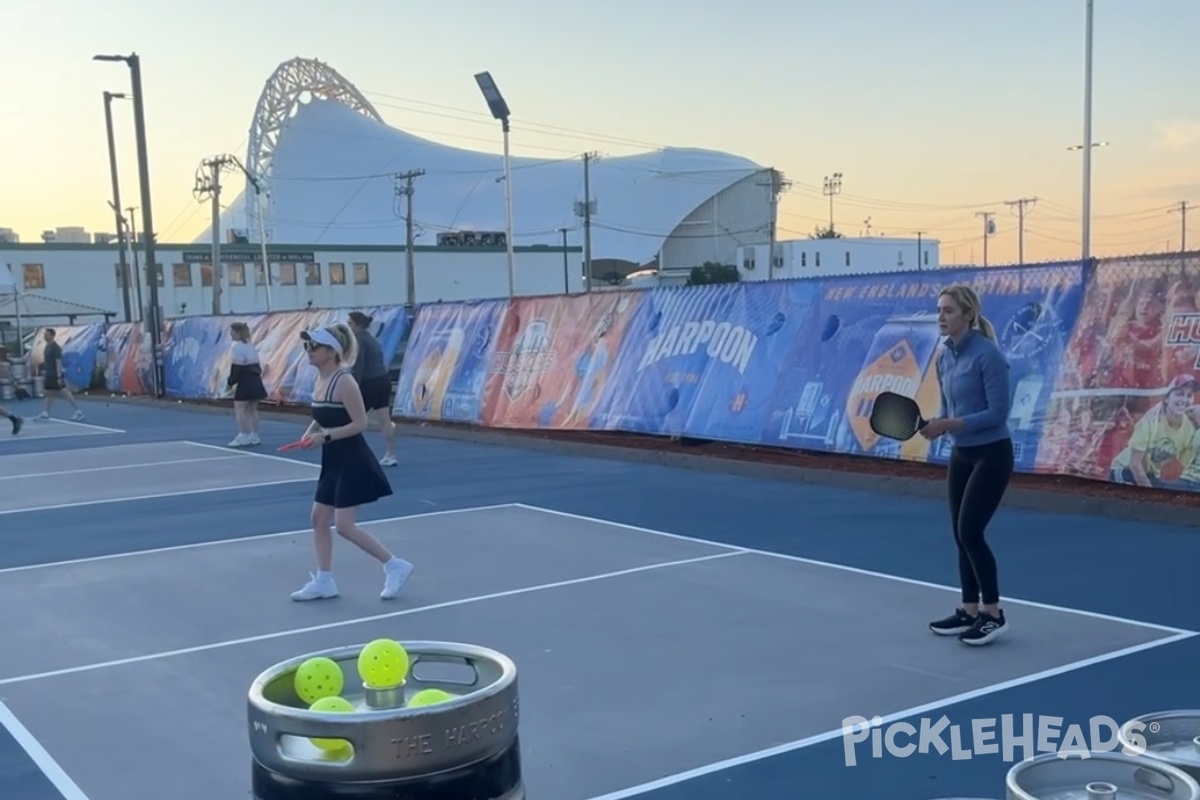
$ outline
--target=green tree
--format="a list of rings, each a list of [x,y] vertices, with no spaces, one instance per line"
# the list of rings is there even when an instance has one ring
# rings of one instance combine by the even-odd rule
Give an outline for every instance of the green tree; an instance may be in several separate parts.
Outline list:
[[[815,227],[813,234],[809,234],[811,239],[827,239],[844,238],[843,234],[835,230],[832,225],[828,227],[822,227],[819,225]]]
[[[723,264],[715,262],[705,262],[704,264],[691,269],[687,285],[701,285],[739,282],[740,276],[736,266]]]

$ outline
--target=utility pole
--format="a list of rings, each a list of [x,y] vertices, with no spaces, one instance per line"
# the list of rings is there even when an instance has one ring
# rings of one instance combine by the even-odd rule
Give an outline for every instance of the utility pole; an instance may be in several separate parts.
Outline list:
[[[976,212],[976,217],[982,217],[984,221],[983,242],[983,266],[988,267],[988,238],[995,230],[995,226],[993,220],[994,212]]]
[[[824,178],[823,194],[829,197],[829,232],[831,235],[834,231],[833,197],[841,193],[843,173],[837,172]]]
[[[758,183],[757,185],[769,188],[770,217],[769,228],[768,279],[773,279],[775,275],[777,240],[778,201],[781,194],[791,188],[792,182],[785,178],[782,172],[773,168],[769,170],[770,176],[770,181],[766,183]]]
[[[569,261],[567,249],[568,243],[567,237],[568,231],[567,227],[563,227],[558,229],[561,234],[562,239],[564,290],[564,294],[570,295],[569,270]]]
[[[412,212],[412,199],[414,192],[414,180],[426,173],[424,169],[416,169],[394,175],[397,184],[396,189],[397,196],[404,196],[406,200],[405,222],[406,226],[406,304],[410,317],[415,306],[415,274],[414,235],[414,222]]]
[[[582,217],[583,221],[584,243],[584,262],[585,292],[590,294],[592,286],[591,239],[591,216],[595,210],[595,204],[590,195],[590,164],[597,158],[597,154],[593,152],[583,153],[584,181],[584,202],[575,204],[576,215]]]
[[[1034,197],[1022,198],[1012,201],[1005,201],[1005,204],[1011,207],[1016,206],[1019,220],[1018,229],[1018,248],[1019,252],[1018,256],[1019,264],[1024,265],[1023,250],[1023,242],[1025,211],[1025,205],[1033,206],[1037,202],[1038,198]]]
[[[196,176],[194,194],[199,201],[211,200],[211,219],[212,275],[213,289],[212,314],[221,315],[221,299],[223,292],[223,273],[221,260],[220,225],[220,214],[221,172],[224,167],[233,163],[229,157],[222,155],[202,161]]]
[[[119,269],[121,277],[125,322],[132,322],[131,295],[131,276],[124,243],[126,234],[123,218],[120,211],[121,204],[111,104],[113,99],[125,99],[124,93],[103,92],[109,160],[113,199],[110,203],[116,220],[117,228]]]
[[[919,231],[914,232],[917,237],[917,268],[919,272],[922,268],[922,236],[928,231]]]
[[[1168,213],[1180,213],[1181,217],[1181,234],[1180,247],[1181,259],[1187,251],[1186,239],[1187,227],[1187,212],[1189,208],[1189,201],[1181,201],[1177,208],[1170,209]]]

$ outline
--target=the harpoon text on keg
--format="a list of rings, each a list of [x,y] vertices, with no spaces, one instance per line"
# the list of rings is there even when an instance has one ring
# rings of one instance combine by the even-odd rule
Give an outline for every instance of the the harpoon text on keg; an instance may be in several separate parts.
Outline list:
[[[400,737],[390,740],[395,749],[396,759],[412,758],[431,754],[433,750],[431,734],[420,734]]]
[[[448,728],[445,733],[445,744],[448,751],[498,734],[506,729],[506,714],[504,710],[499,710],[479,720]]]
[[[1083,723],[1067,723],[1063,717],[1026,714],[1018,716],[1007,714],[997,718],[970,719],[966,724],[953,723],[944,715],[936,719],[902,720],[884,724],[882,717],[851,716],[843,720],[842,733],[846,766],[853,766],[866,754],[875,759],[889,757],[902,758],[933,753],[956,760],[998,756],[1007,762],[1021,761],[1041,754],[1054,754],[1064,759],[1069,757],[1088,758],[1089,754],[1119,750],[1126,755],[1141,755],[1146,748],[1145,731],[1156,732],[1157,723],[1134,723],[1126,732],[1130,742],[1122,745],[1119,734],[1121,726],[1111,717],[1095,716]]]

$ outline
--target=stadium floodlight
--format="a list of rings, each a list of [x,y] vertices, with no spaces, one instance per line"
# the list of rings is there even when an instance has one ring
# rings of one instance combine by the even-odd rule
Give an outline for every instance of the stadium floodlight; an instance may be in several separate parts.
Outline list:
[[[135,132],[143,222],[142,228],[145,239],[145,262],[150,295],[149,312],[144,318],[149,320],[149,329],[153,362],[153,389],[156,397],[161,397],[164,391],[163,364],[160,341],[162,319],[158,293],[160,270],[155,254],[155,236],[152,218],[144,107],[140,63],[140,57],[135,53],[128,55],[95,55],[92,60],[106,62],[125,62],[130,69],[135,121]]]
[[[510,110],[490,73],[486,71],[475,74],[474,77],[494,118],[501,121],[503,134],[503,163],[505,191],[506,223],[506,242],[509,298],[513,297],[515,292],[515,283],[513,261],[513,230],[511,177],[509,147],[510,117]]]

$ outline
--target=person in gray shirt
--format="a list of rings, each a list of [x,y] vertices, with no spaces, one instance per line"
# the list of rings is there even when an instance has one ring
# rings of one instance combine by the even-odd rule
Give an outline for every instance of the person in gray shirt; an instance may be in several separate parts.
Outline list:
[[[392,386],[389,379],[387,366],[384,362],[380,342],[369,332],[373,319],[362,312],[356,311],[349,314],[349,323],[358,343],[358,356],[353,366],[353,376],[360,387],[369,422],[378,422],[385,444],[385,453],[379,463],[384,466],[397,466],[394,447],[395,429],[391,413]]]

